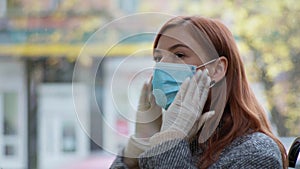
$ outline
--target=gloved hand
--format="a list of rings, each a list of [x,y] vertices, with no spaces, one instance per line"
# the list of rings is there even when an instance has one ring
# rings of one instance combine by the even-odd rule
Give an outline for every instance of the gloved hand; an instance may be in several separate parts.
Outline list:
[[[156,104],[154,96],[152,95],[152,91],[151,78],[149,82],[144,84],[141,93],[139,100],[138,108],[137,111],[136,116],[135,135],[131,136],[126,147],[125,146],[124,155],[125,156],[124,161],[128,166],[130,168],[134,168],[137,163],[137,157],[148,148],[150,147],[149,138],[156,133],[160,131],[162,119],[161,113],[162,111],[160,107]]]
[[[204,125],[205,121],[214,115],[214,111],[207,112],[203,114],[201,114],[208,96],[209,87],[211,80],[208,76],[208,71],[203,71],[199,70],[191,79],[187,78],[183,83],[173,102],[170,106],[167,111],[163,113],[163,120],[161,129],[160,133],[156,134],[151,138],[151,142],[152,146],[161,142],[177,138],[185,138],[189,139],[197,134],[200,128]]]
[[[141,95],[139,100],[138,109],[136,116],[136,122],[135,135],[138,139],[139,138],[149,139],[151,136],[160,131],[162,121],[161,114],[162,116],[162,111],[161,107],[158,106],[155,101],[155,98],[152,93],[152,85],[151,83],[152,79],[151,77],[150,82],[144,84],[142,90]]]

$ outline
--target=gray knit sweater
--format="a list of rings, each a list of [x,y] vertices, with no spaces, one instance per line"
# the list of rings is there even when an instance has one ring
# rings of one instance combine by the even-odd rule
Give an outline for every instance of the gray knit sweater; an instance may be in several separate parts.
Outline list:
[[[279,169],[283,168],[281,154],[279,149],[277,145],[271,138],[264,134],[259,132],[254,133],[237,138],[228,146],[222,151],[217,161],[208,168],[211,169],[224,169],[228,168],[233,169],[263,169],[267,168],[272,169]],[[159,169],[172,169],[176,168],[193,169],[197,168],[196,164],[202,154],[202,150],[195,141],[189,144],[184,140],[173,140],[171,141],[167,141],[155,146],[141,154],[139,160],[139,164],[140,168],[145,169],[150,169],[154,168]],[[128,167],[123,162],[123,158],[120,156],[118,156],[113,163],[110,168],[113,169],[127,169]],[[163,153],[153,156],[150,155],[169,146],[173,147],[171,149]]]

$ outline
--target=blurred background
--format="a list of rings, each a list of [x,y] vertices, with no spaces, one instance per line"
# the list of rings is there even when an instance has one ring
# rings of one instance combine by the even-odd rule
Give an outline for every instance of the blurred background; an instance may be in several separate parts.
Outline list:
[[[146,12],[159,12],[174,15],[200,15],[219,19],[228,26],[234,35],[244,61],[248,77],[259,100],[265,109],[272,124],[273,130],[280,138],[288,150],[293,138],[300,135],[300,75],[300,34],[299,23],[300,3],[296,0],[258,0],[254,1],[232,0],[187,0],[183,1],[167,0],[163,1],[155,0],[44,0],[0,0],[0,169],[94,169],[108,168],[115,156],[113,152],[118,150],[127,143],[126,137],[133,132],[134,126],[119,112],[128,112],[133,110],[126,107],[128,92],[123,90],[122,84],[130,83],[136,67],[146,67],[154,64],[150,53],[131,55],[142,46],[151,49],[153,37],[145,36],[130,39],[116,46],[114,50],[107,53],[108,45],[112,41],[130,33],[125,31],[138,28],[143,28],[145,20],[135,20],[136,24],[128,25],[118,25],[120,29],[125,26],[129,28],[124,31],[107,30],[103,36],[85,46],[88,51],[85,55],[86,59],[77,60],[82,48],[91,36],[100,28],[116,19],[137,13]],[[80,107],[80,115],[76,114],[73,99],[72,86],[76,89],[77,103]],[[112,89],[111,77],[115,75],[116,70],[119,70],[117,85]],[[73,73],[76,66],[80,66],[80,70],[73,79]],[[138,96],[139,91],[132,91],[132,100]],[[119,67],[130,54],[131,56],[124,66]],[[114,94],[120,94],[116,101],[112,102]],[[109,128],[113,129],[112,133]]]

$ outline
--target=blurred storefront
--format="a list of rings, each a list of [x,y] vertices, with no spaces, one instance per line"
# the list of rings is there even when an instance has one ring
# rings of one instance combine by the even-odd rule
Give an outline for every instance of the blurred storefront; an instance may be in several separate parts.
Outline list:
[[[83,64],[81,79],[73,79],[73,73],[77,57],[88,38],[102,25],[109,21],[121,12],[127,13],[135,11],[138,3],[132,0],[129,4],[117,1],[112,2],[105,0],[95,2],[91,0],[80,3],[52,0],[37,1],[27,0],[0,0],[0,125],[0,168],[11,169],[48,169],[57,168],[78,162],[102,151],[101,145],[118,149],[127,140],[110,133],[102,126],[103,121],[96,120],[95,116],[99,116],[99,108],[108,118],[110,123],[122,134],[128,134],[133,128],[125,120],[107,112],[116,111],[113,107],[109,107],[112,103],[104,97],[110,98],[109,92],[105,92],[104,88],[109,88],[109,84],[103,82],[110,77],[115,67],[109,66],[100,66],[92,63],[105,55],[106,59],[102,60],[102,64],[117,65],[122,57],[129,55],[140,47],[134,42],[121,45],[107,55],[106,52],[105,43],[87,45],[92,61]],[[81,110],[84,115],[79,118],[74,106],[73,93],[74,86],[76,86],[76,94],[80,94]],[[95,89],[92,88],[92,82],[85,79],[93,69],[99,69],[95,82]],[[96,95],[98,105],[93,105],[88,101]],[[123,75],[130,74],[130,69],[123,69]],[[81,123],[89,124],[89,128],[84,128]],[[96,144],[90,137],[97,139]],[[101,159],[99,159],[98,166],[101,166]],[[110,37],[104,40],[111,40]],[[107,34],[117,36],[112,33]]]
[[[133,131],[133,126],[124,119],[122,115],[118,116],[119,107],[115,105],[111,91],[111,78],[122,61],[123,56],[110,55],[100,63],[104,66],[93,64],[88,66],[81,70],[82,75],[79,76],[86,79],[92,69],[98,69],[98,73],[94,80],[96,88],[92,88],[93,81],[79,80],[72,80],[75,63],[75,59],[64,57],[56,57],[52,56],[46,57],[0,57],[0,78],[2,82],[0,86],[0,118],[1,124],[0,132],[3,133],[0,137],[1,153],[0,161],[1,167],[15,169],[35,168],[44,169],[51,169],[75,163],[87,158],[93,154],[108,150],[115,152],[125,144],[127,140],[123,137]],[[125,96],[127,91],[122,84],[128,84],[132,75],[137,67],[126,64],[128,67],[119,70],[123,78],[120,78],[114,91],[118,92],[122,91]],[[76,89],[77,99],[80,98],[81,107],[84,115],[79,118],[74,106],[73,93],[74,85]],[[147,67],[151,63],[151,57],[146,58],[136,58],[135,62],[130,62],[141,66]],[[103,120],[95,117],[102,113],[105,121],[112,126],[102,125]],[[88,101],[96,97],[98,105],[93,105]],[[86,123],[90,125],[89,128],[84,128],[80,123]],[[125,112],[130,110],[124,106],[121,111]],[[119,98],[118,103],[122,102],[124,98]],[[116,130],[112,134],[110,127]],[[100,59],[95,57],[93,63]],[[96,143],[90,137],[97,139]],[[101,158],[99,160],[99,166],[101,166]],[[98,109],[102,109],[100,113]]]

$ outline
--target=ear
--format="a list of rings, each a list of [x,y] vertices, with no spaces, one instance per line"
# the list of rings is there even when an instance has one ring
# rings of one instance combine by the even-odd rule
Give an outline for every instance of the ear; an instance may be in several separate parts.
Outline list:
[[[217,60],[215,64],[214,63],[214,67],[213,69],[215,70],[211,71],[214,73],[211,75],[212,82],[214,80],[216,83],[220,81],[223,77],[225,77],[227,70],[228,65],[228,61],[226,57],[222,56],[220,56]]]

